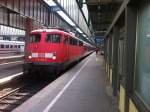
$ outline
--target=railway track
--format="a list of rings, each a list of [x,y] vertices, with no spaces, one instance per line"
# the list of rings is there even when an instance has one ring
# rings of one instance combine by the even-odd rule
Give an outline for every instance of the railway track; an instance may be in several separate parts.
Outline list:
[[[29,82],[31,83],[24,84],[15,88],[11,89],[13,88],[10,89],[8,86],[8,88],[4,88],[1,92],[0,90],[0,112],[10,112],[15,108],[20,105],[28,99],[39,91],[43,88],[48,84],[50,83],[48,82],[43,82],[45,83],[41,82],[39,83],[37,82]]]
[[[28,94],[23,94],[20,92],[19,94],[19,90],[20,90],[24,87],[25,87],[25,85],[20,87],[19,87],[15,89],[8,92],[9,93],[3,93],[5,94],[1,96],[0,99],[0,112],[4,112],[13,110],[13,108],[17,107],[15,106],[19,104],[18,100],[19,102],[19,99],[21,99]]]
[[[23,103],[28,99],[34,95],[57,78],[66,71],[73,67],[74,66],[73,64],[71,65],[66,70],[61,73],[60,73],[55,77],[51,77],[51,79],[50,79],[45,76],[46,77],[32,77],[30,80],[30,78],[22,76],[15,78],[9,82],[5,84],[5,83],[1,85],[0,86],[0,112],[10,112],[17,107]],[[76,64],[78,63],[73,63]],[[33,81],[32,78],[34,79]],[[44,74],[46,74],[45,72]]]

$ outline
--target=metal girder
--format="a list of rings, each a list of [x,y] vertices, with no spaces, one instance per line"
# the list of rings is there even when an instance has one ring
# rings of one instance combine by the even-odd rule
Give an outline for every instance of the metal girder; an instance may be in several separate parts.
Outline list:
[[[54,13],[53,12],[51,7],[42,0],[0,0],[0,16],[2,16],[0,19],[0,24],[2,25],[9,26],[15,28],[26,30],[29,29],[26,24],[27,21],[30,17],[30,22],[32,19],[32,25],[29,26],[33,28],[33,29],[42,28],[46,28],[49,26],[64,26],[68,28],[69,30],[70,26],[57,15]],[[53,8],[53,10],[58,10],[57,8]]]
[[[97,5],[108,4],[113,2],[114,3],[119,3],[123,1],[124,0],[88,0],[87,4],[90,5]]]
[[[122,0],[87,0],[87,2],[85,3],[87,3],[90,14],[92,21],[94,30],[97,31],[97,30],[100,31],[104,31],[104,30],[108,29],[108,27],[112,22],[115,15],[122,2]],[[104,33],[101,34],[105,35]]]
[[[109,27],[106,34],[105,33],[105,37],[108,35],[112,28],[113,27],[120,16],[129,2],[131,0],[124,0],[124,1],[118,11],[114,19],[113,19],[112,23]]]
[[[51,9],[52,12],[60,11],[61,9],[57,6],[52,6]]]

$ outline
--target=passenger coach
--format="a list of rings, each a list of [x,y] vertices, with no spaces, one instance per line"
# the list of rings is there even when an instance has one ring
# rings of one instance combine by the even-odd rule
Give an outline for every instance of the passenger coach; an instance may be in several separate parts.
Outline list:
[[[0,56],[4,56],[2,55],[7,56],[9,56],[19,54],[23,54],[24,52],[24,45],[25,43],[21,41],[12,41],[4,40],[0,40]]]

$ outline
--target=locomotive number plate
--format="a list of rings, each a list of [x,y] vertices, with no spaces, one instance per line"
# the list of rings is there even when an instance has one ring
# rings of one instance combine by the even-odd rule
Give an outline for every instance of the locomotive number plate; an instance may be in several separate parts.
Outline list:
[[[45,53],[45,58],[52,58],[53,57],[53,53]]]
[[[39,57],[38,56],[38,53],[32,53],[32,57],[35,58]]]
[[[43,53],[38,53],[38,57],[40,58],[44,58],[45,56],[45,54]]]

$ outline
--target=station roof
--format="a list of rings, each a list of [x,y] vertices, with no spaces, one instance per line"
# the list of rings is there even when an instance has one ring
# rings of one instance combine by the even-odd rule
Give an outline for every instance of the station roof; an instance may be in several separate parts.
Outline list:
[[[117,12],[121,5],[121,3],[125,0],[86,0],[86,5],[87,3],[90,15],[90,18],[92,22],[94,32],[96,36],[99,35],[97,36],[103,35],[101,36],[105,35],[115,16]]]

